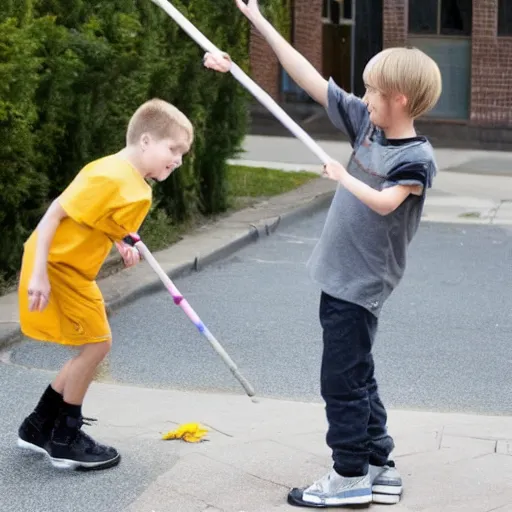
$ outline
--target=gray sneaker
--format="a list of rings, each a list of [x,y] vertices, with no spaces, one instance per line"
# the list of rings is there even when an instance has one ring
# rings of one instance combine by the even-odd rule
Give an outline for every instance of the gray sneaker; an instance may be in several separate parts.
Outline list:
[[[395,504],[400,501],[403,489],[402,479],[398,471],[396,470],[394,462],[390,461],[386,465],[381,467],[370,465],[370,472],[369,470],[372,488],[372,499],[374,503],[385,504]]]
[[[292,489],[288,495],[288,503],[292,505],[313,508],[320,508],[337,507],[345,505],[364,504],[372,503],[372,495],[370,473],[363,477],[359,477],[349,478],[340,476],[333,469],[329,473],[306,489]]]

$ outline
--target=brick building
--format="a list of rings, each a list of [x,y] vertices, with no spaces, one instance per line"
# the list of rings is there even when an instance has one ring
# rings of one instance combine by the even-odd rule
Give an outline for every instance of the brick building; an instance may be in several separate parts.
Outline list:
[[[454,134],[457,130],[460,136],[470,141],[485,140],[498,142],[505,139],[512,145],[512,0],[292,0],[292,43],[325,77],[332,76],[344,88],[359,95],[363,95],[362,70],[371,56],[385,47],[411,45],[421,49],[433,57],[440,67],[443,77],[443,93],[437,107],[422,120],[427,129]],[[282,71],[269,47],[254,31],[251,38],[251,72],[254,79],[278,101],[286,105],[308,105],[311,101]]]

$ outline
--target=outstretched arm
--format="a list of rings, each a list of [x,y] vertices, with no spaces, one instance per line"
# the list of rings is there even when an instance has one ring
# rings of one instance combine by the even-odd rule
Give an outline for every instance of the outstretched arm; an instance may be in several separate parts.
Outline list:
[[[253,24],[266,40],[272,48],[281,64],[294,81],[316,101],[326,108],[328,100],[327,94],[328,88],[328,83],[309,61],[289,44],[262,14],[259,8],[257,0],[250,0],[246,3],[242,0],[236,0],[236,4],[241,11]],[[205,55],[205,65],[218,71],[225,72],[229,71],[226,54],[214,56],[208,53]]]

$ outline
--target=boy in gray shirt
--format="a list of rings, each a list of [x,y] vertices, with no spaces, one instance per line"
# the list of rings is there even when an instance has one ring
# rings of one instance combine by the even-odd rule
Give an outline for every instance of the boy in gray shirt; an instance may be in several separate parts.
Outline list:
[[[284,40],[259,11],[257,0],[237,0],[238,6],[270,44],[284,68],[300,87],[326,108],[332,123],[347,135],[354,150],[346,170],[339,162],[331,162],[324,166],[324,175],[339,183],[319,241],[308,263],[311,276],[321,286],[320,315],[324,346],[321,371],[321,392],[326,404],[326,412],[329,426],[326,439],[333,456],[333,468],[329,473],[305,489],[291,489],[287,500],[293,505],[316,508],[335,507],[372,502],[390,504],[398,503],[402,492],[402,479],[389,457],[395,445],[387,430],[387,414],[379,395],[374,373],[372,350],[381,308],[401,279],[405,269],[407,248],[419,225],[427,190],[431,185],[436,169],[432,147],[426,139],[415,134],[414,120],[434,107],[441,93],[441,74],[435,62],[418,49],[394,48],[382,51],[369,62],[364,72],[365,97],[360,99],[342,90],[332,80],[326,81],[303,56]],[[205,61],[207,67],[224,72],[229,70],[229,56],[206,53]]]

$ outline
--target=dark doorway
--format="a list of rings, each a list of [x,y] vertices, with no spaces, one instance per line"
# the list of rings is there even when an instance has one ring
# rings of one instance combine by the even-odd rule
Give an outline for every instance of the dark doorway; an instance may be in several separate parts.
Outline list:
[[[366,93],[362,77],[365,66],[372,57],[383,49],[383,0],[355,0],[355,27],[353,51],[353,93],[361,97]]]

